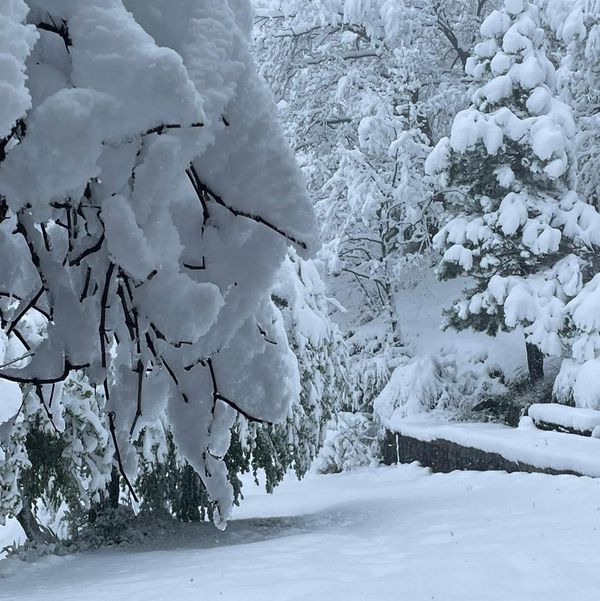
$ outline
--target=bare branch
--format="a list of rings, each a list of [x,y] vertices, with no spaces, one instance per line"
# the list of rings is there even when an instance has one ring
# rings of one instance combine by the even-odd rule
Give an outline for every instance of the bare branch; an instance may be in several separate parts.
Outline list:
[[[119,471],[125,482],[132,496],[136,503],[140,501],[139,500],[133,487],[125,471],[118,443],[115,427],[115,412],[108,412],[109,423],[109,427],[115,451],[115,457],[117,460]]]
[[[209,188],[201,181],[193,164],[190,164],[188,171],[188,176],[192,182],[196,192],[204,207],[206,204],[206,200],[211,200],[215,202],[237,217],[243,217],[261,224],[277,233],[299,247],[305,250],[309,247],[307,244],[281,229],[277,226],[269,222],[261,216],[252,214],[229,206],[221,197]]]

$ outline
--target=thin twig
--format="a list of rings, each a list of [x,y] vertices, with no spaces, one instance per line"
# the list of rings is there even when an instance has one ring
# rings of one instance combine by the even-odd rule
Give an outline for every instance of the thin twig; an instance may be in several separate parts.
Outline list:
[[[115,451],[115,455],[118,464],[119,470],[132,496],[136,503],[140,501],[139,500],[133,487],[125,471],[118,443],[115,427],[115,412],[112,411],[108,412],[109,423],[109,427]]]
[[[227,204],[224,199],[209,188],[201,181],[193,164],[189,164],[188,175],[193,184],[196,192],[204,207],[206,206],[206,200],[212,200],[224,208],[234,216],[246,218],[261,224],[277,233],[299,247],[305,250],[309,247],[307,244],[268,221],[260,215],[256,215],[232,207]],[[205,208],[205,216],[207,212]]]

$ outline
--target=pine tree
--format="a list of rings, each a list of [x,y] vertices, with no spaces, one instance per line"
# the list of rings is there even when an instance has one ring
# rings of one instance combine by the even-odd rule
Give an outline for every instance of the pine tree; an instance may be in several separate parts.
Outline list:
[[[591,204],[597,206],[600,201],[600,173],[597,167],[600,156],[600,2],[596,0],[538,0],[543,20],[551,34],[558,70],[558,86],[563,98],[573,109],[577,130],[575,141],[578,167],[577,189],[581,197]]]
[[[528,1],[505,0],[503,10],[495,11],[482,23],[481,32],[485,39],[475,47],[475,55],[467,62],[467,72],[478,83],[470,108],[458,114],[453,124],[451,136],[440,141],[426,163],[428,173],[439,176],[440,188],[452,217],[436,236],[434,243],[445,252],[439,267],[439,276],[444,279],[463,275],[473,277],[474,285],[447,311],[447,325],[460,329],[468,327],[495,335],[497,331],[523,327],[527,343],[529,373],[532,380],[542,378],[544,353],[561,356],[562,348],[558,331],[562,324],[564,304],[579,292],[588,264],[583,258],[598,241],[598,215],[592,207],[580,201],[575,193],[573,143],[575,131],[571,110],[555,95],[555,71],[544,51],[544,36],[538,9]]]

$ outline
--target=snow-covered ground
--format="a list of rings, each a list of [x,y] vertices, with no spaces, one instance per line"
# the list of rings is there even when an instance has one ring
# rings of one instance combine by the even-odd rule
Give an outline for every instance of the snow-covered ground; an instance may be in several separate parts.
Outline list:
[[[468,355],[483,351],[488,352],[491,359],[500,366],[509,379],[516,377],[526,364],[523,334],[519,331],[508,333],[501,332],[495,337],[470,330],[458,331],[451,329],[442,332],[440,328],[443,318],[443,310],[449,308],[454,300],[460,296],[462,289],[468,285],[468,281],[462,278],[439,282],[432,271],[420,271],[413,286],[408,286],[399,292],[397,299],[397,309],[403,333],[408,341],[413,345],[415,354],[437,354],[444,350],[454,350],[457,354],[457,360],[465,359],[465,348]]]
[[[94,553],[65,558],[47,558],[35,564],[0,561],[0,599],[8,601],[189,601],[194,600],[265,601],[399,601],[538,601],[597,601],[600,584],[600,481],[572,476],[464,472],[440,475],[412,465],[382,468],[333,476],[312,476],[300,483],[288,479],[272,497],[252,490],[224,535],[208,527],[179,540],[166,539],[147,547]]]

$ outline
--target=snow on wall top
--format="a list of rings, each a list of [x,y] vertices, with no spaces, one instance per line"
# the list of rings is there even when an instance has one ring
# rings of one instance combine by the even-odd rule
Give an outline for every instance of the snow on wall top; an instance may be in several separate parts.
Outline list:
[[[596,426],[600,426],[600,411],[578,408],[552,403],[546,404],[534,404],[529,407],[528,414],[535,422],[539,421],[562,426],[574,430],[582,432],[592,432]]]
[[[486,452],[499,454],[509,461],[519,462],[543,469],[553,469],[559,471],[570,471],[587,476],[600,477],[600,440],[552,431],[543,431],[536,429],[530,417],[522,418],[519,427],[515,428],[493,423],[448,423],[432,416],[427,416],[422,418],[398,419],[388,424],[389,430],[424,441],[445,440],[467,447],[476,448]]]

